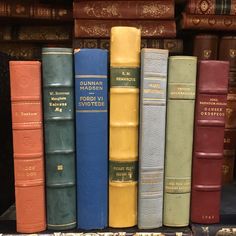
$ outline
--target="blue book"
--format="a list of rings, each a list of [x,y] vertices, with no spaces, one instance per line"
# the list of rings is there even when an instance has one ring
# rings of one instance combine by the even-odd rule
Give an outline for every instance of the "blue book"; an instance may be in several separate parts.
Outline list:
[[[76,146],[77,168],[77,210],[78,228],[87,230],[94,229],[101,229],[107,227],[107,220],[108,208],[107,204],[108,188],[108,111],[107,113],[108,105],[108,54],[107,50],[97,49],[76,49],[74,53],[75,73],[75,87],[76,109]]]

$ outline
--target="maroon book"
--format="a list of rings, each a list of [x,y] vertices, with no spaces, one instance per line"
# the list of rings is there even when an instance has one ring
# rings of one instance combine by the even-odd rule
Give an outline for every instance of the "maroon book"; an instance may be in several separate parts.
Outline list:
[[[219,222],[221,183],[221,172],[223,156],[224,142],[224,136],[225,116],[227,100],[229,66],[229,62],[224,61],[206,60],[199,61],[198,74],[198,79],[195,116],[195,128],[193,150],[192,184],[191,207],[191,222],[206,224]]]
[[[152,1],[154,0],[138,1],[102,1],[90,1],[74,2],[73,9],[73,14],[74,18],[93,19],[174,19],[174,0],[160,0]]]
[[[186,14],[184,11],[182,14],[183,18],[182,19],[181,25],[183,29],[192,29],[218,31],[235,31],[236,29],[236,18],[235,16],[227,15],[203,15],[197,14],[199,15],[190,14]]]
[[[91,20],[79,19],[75,19],[74,28],[74,34],[75,38],[106,38],[110,36],[110,32],[112,27],[117,26],[128,26],[135,27],[141,29],[141,33],[142,37],[159,38],[176,38],[176,25],[174,20]]]
[[[193,55],[198,57],[198,60],[217,60],[218,50],[218,37],[217,35],[203,34],[199,34],[201,35],[196,35],[194,39],[193,54]]]

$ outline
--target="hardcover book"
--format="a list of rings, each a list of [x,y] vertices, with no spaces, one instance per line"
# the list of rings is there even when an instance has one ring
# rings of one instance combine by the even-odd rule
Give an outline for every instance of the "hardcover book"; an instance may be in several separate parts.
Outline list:
[[[74,20],[74,34],[75,38],[106,38],[110,37],[111,28],[117,26],[126,26],[140,28],[142,37],[163,38],[176,38],[176,25],[174,20],[110,20],[78,19],[78,18]]]
[[[218,43],[219,39],[217,35],[203,34],[199,34],[201,35],[196,35],[194,38],[194,42],[193,55],[197,57],[199,61],[200,60],[216,60],[218,56]]]
[[[137,189],[138,167],[138,136],[139,114],[139,80],[140,58],[140,51],[141,33],[139,29],[132,27],[113,27],[111,31],[110,68],[110,125],[109,158],[109,227],[130,227],[137,224]]]
[[[76,123],[76,131],[77,185],[77,214],[78,222],[77,227],[83,229],[100,229],[107,226],[108,200],[108,51],[100,49],[75,49],[74,53],[75,73]]]
[[[76,224],[76,195],[75,172],[75,148],[74,125],[74,97],[73,74],[73,60],[72,49],[68,48],[42,48],[43,80],[44,108],[44,128],[45,148],[46,170],[46,185],[47,207],[47,225],[48,229],[59,230],[75,228]]]
[[[167,226],[183,227],[189,225],[190,194],[191,190],[191,174],[192,152],[193,132],[195,97],[196,77],[197,63],[197,58],[189,56],[174,56],[169,57],[168,80],[168,85],[166,131],[166,143],[164,189],[164,209],[163,224]]]
[[[16,230],[20,233],[33,233],[45,230],[46,226],[45,196],[44,159],[43,131],[42,116],[41,78],[41,63],[38,61],[10,61],[10,72],[11,94],[12,116],[13,143],[14,161],[15,190],[16,218]]]
[[[227,100],[228,77],[229,71],[229,62],[209,60],[207,61],[200,61],[198,69],[198,84],[196,104],[195,125],[193,158],[192,177],[191,213],[191,221],[195,223],[201,223],[205,224],[214,223],[219,223],[221,184],[221,172],[223,156],[224,138],[225,115]]]
[[[186,7],[186,12],[193,14],[197,14],[216,15],[236,15],[236,1],[234,0],[208,0],[204,1],[200,0],[189,0]]]
[[[228,86],[227,103],[225,121],[224,149],[224,156],[222,170],[222,184],[232,183],[234,178],[234,173],[235,153],[236,147],[235,149],[236,141],[236,77],[235,73],[236,69],[236,60],[235,56],[236,50],[236,37],[232,36],[225,36],[221,38],[219,48],[219,60],[224,60],[229,61],[230,65],[229,71],[230,70],[228,82]]]
[[[217,31],[235,31],[236,29],[236,20],[235,16],[223,15],[202,15],[198,14],[198,15],[184,13],[183,11],[182,16],[182,21],[181,23],[182,29],[191,29]]]
[[[74,2],[73,9],[73,14],[74,18],[87,19],[174,19],[174,0],[164,0],[166,1],[161,0],[151,1],[147,0],[145,1],[86,1],[82,1]]]
[[[162,227],[163,194],[164,155],[165,147],[165,134],[166,112],[166,94],[167,76],[168,54],[168,50],[156,49],[149,49],[145,48],[141,50],[141,72],[140,95],[140,127],[139,150],[139,182],[138,205],[138,227],[143,229]]]

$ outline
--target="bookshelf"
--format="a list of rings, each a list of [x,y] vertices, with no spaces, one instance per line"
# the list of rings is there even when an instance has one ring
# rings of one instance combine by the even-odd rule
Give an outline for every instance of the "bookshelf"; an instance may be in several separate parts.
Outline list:
[[[6,17],[1,19],[0,24],[0,53],[3,46],[11,57],[11,58],[29,60],[33,58],[40,59],[41,48],[45,46],[59,46],[72,47],[73,35],[73,20],[57,24],[57,21],[19,19]],[[9,105],[10,99],[9,81],[1,81],[0,92],[0,101],[2,105],[0,109],[0,116],[4,123],[4,125],[1,121],[0,128],[2,134],[0,138],[0,149],[2,153],[0,167],[0,188],[4,190],[3,194],[0,190],[0,213],[3,214],[0,218],[0,234],[12,235],[16,234],[16,223],[14,219],[14,185],[12,147],[11,122],[11,113]],[[190,227],[180,228],[175,228],[163,227],[152,230],[140,230],[136,227],[123,229],[108,228],[101,230],[84,231],[80,230],[59,231],[57,234],[76,234],[83,233],[92,234],[92,233],[101,235],[102,234],[114,233],[118,236],[149,233],[148,236],[154,235],[151,233],[162,233],[168,235],[176,235],[176,232],[180,232],[180,235],[191,235],[192,232]],[[66,26],[68,32],[59,40],[55,38],[51,39],[32,39],[18,40],[16,31],[23,25],[36,27],[38,25],[42,25],[46,27],[51,27]],[[231,225],[236,225],[236,202],[234,198],[236,193],[236,182],[223,187],[221,206],[221,221],[222,227],[231,227]],[[182,38],[184,47],[183,52],[184,55],[191,55],[193,48],[193,41],[196,31],[192,30],[180,30],[178,25],[177,37]],[[184,0],[176,0],[176,5],[175,12],[177,23],[180,19],[180,14],[184,9],[186,1]],[[40,3],[45,4],[67,4],[67,6],[72,8],[73,0],[41,0]],[[13,36],[13,39],[2,39],[5,33],[8,32]],[[226,33],[218,31],[212,33],[217,34],[221,36],[226,35],[232,35],[231,32]],[[50,235],[56,232],[48,230],[41,233],[43,235]],[[14,50],[9,47],[10,44],[14,45]],[[17,53],[19,48],[22,49],[21,53]],[[201,33],[210,33],[206,31],[201,31]],[[28,50],[34,48],[33,52]],[[56,33],[57,37],[61,33]],[[7,29],[10,25],[11,29]]]

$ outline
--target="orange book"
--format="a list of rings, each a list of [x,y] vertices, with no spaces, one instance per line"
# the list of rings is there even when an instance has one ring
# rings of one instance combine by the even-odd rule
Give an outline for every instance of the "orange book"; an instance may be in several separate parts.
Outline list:
[[[44,169],[43,138],[42,115],[41,81],[41,63],[37,61],[10,61],[10,68],[11,97],[12,113],[13,144],[14,160],[15,188],[16,210],[16,214],[17,232],[24,233],[32,233],[42,231],[46,229],[45,201],[44,180]]]

